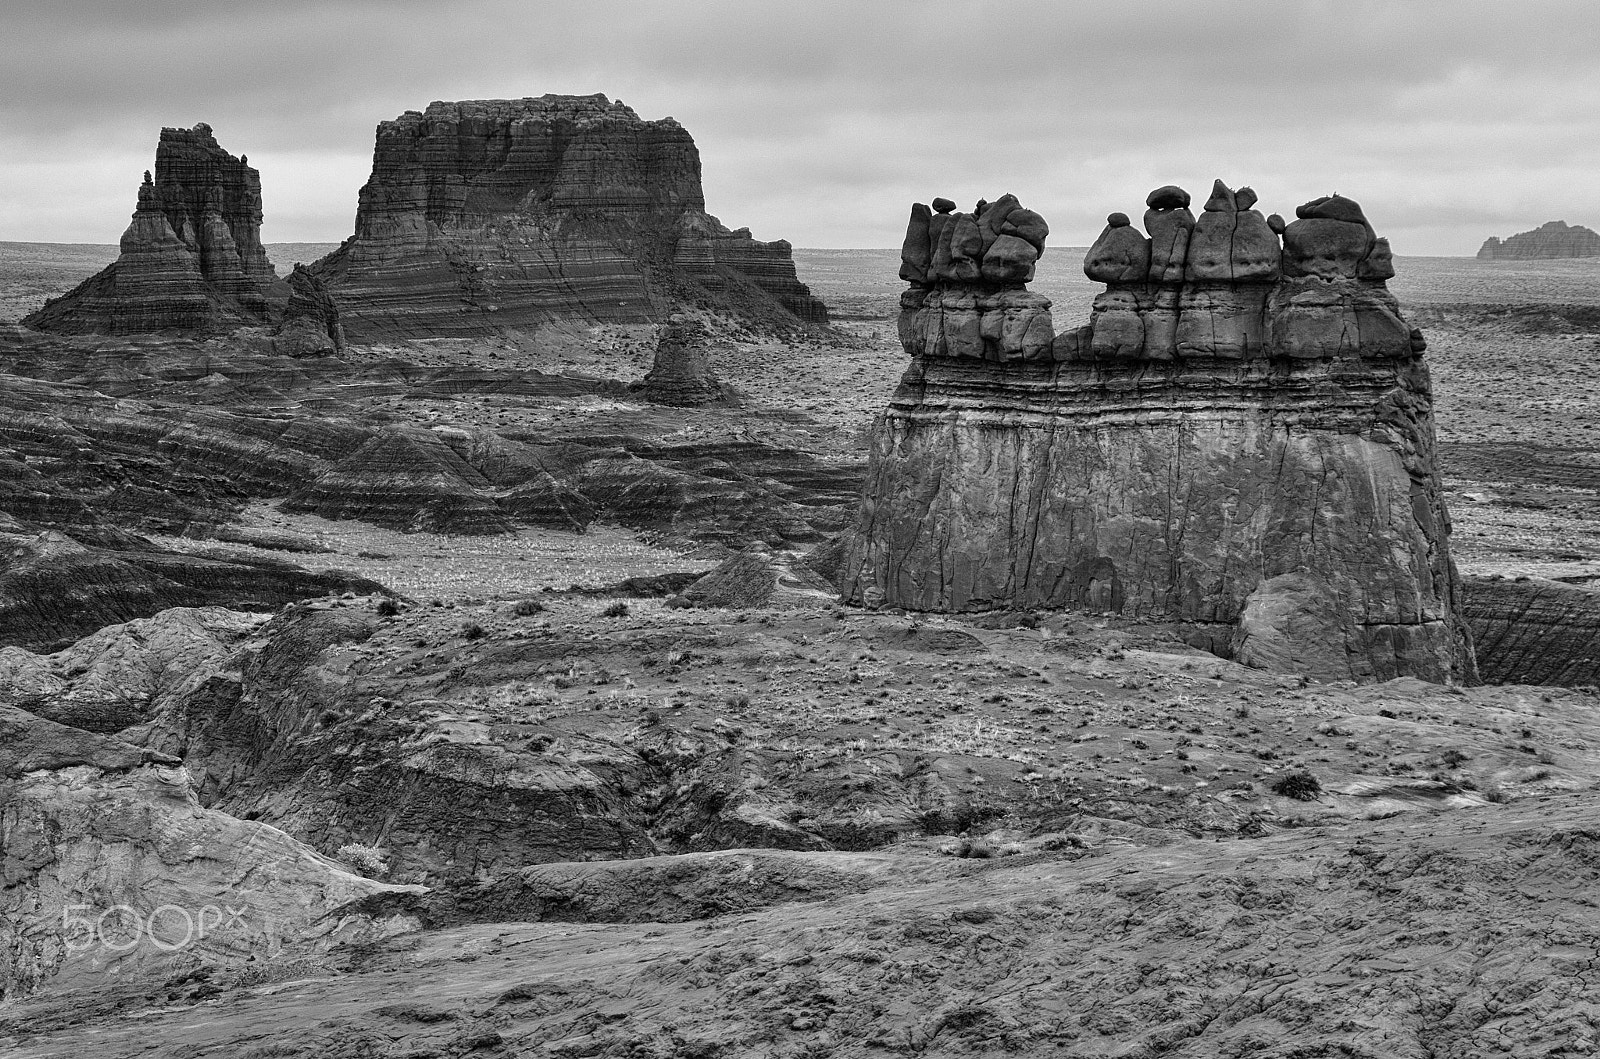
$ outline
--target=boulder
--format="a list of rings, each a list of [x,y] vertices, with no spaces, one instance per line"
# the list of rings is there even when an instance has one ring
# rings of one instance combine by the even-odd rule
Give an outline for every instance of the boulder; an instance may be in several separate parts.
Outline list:
[[[1144,282],[1150,270],[1150,240],[1132,227],[1126,214],[1114,213],[1109,216],[1107,225],[1090,249],[1084,260],[1084,272],[1091,280],[1111,284]]]
[[[1178,283],[1183,282],[1190,237],[1196,222],[1188,207],[1189,194],[1173,185],[1154,190],[1147,199],[1148,208],[1143,217],[1144,228],[1150,238],[1151,258],[1148,279],[1154,283]]]

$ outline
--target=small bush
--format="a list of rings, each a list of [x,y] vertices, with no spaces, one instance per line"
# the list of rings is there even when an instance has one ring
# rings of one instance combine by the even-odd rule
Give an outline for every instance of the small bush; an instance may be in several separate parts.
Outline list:
[[[382,848],[356,843],[347,843],[339,848],[336,855],[338,859],[356,868],[369,877],[380,877],[388,872],[388,854]]]
[[[1269,788],[1275,793],[1285,797],[1308,802],[1317,800],[1321,792],[1320,782],[1308,772],[1295,772],[1282,775]]]
[[[544,612],[546,608],[540,600],[530,598],[518,600],[514,605],[512,609],[513,614],[518,617],[529,617]]]
[[[628,604],[619,600],[609,605],[601,612],[601,616],[609,618],[619,618],[628,616],[630,612]]]
[[[379,601],[376,607],[376,612],[379,616],[386,617],[391,617],[396,616],[401,612],[398,604],[394,599],[385,597]]]
[[[483,638],[487,635],[487,631],[481,624],[474,622],[469,622],[462,627],[461,634],[464,638],[470,641],[475,641]]]

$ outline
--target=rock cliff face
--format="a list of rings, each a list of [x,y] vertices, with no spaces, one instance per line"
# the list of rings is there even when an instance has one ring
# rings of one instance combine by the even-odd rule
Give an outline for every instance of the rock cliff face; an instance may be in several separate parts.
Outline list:
[[[1181,622],[1190,641],[1225,657],[1337,679],[1379,680],[1407,674],[1437,681],[1474,678],[1472,651],[1461,620],[1445,507],[1435,468],[1430,386],[1420,336],[1402,321],[1384,282],[1393,272],[1387,241],[1377,238],[1356,203],[1335,195],[1302,205],[1293,223],[1259,214],[1249,188],[1234,192],[1219,181],[1198,219],[1181,188],[1152,192],[1142,234],[1115,213],[1085,259],[1086,274],[1106,284],[1089,325],[1052,336],[1048,302],[1022,287],[1044,227],[1008,197],[969,214],[915,208],[906,245],[901,336],[913,360],[875,435],[861,514],[840,574],[843,594],[854,602],[939,611],[1072,607]]]
[[[1497,237],[1490,237],[1475,255],[1480,259],[1538,259],[1592,257],[1600,256],[1600,234],[1584,226],[1570,226],[1560,220],[1547,222],[1536,229],[1511,236],[1503,241]]]
[[[425,112],[411,111],[378,127],[372,175],[360,193],[354,236],[310,269],[335,301],[345,335],[354,342],[412,336],[469,335],[533,326],[556,319],[614,323],[646,322],[667,315],[674,305],[696,302],[772,324],[826,324],[826,310],[796,278],[789,243],[755,241],[747,230],[730,231],[705,212],[698,152],[688,132],[670,118],[644,122],[629,107],[600,95],[429,104]]]
[[[51,301],[22,322],[37,330],[74,334],[220,330],[243,324],[267,322],[285,295],[261,244],[262,198],[258,171],[219,147],[210,127],[202,123],[190,129],[163,128],[157,149],[154,177],[146,171],[131,224],[122,236],[118,260],[65,295]]]

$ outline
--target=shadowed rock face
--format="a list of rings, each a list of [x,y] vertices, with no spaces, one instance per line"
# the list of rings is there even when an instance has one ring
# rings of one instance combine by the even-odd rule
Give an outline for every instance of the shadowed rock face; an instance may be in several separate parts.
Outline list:
[[[119,260],[66,294],[50,302],[22,322],[37,330],[71,334],[222,330],[242,324],[266,322],[283,300],[282,288],[260,242],[262,198],[258,171],[219,147],[210,127],[202,123],[190,129],[163,128],[157,150],[154,177],[147,171],[133,218],[121,240]]]
[[[1600,234],[1584,226],[1569,226],[1563,221],[1550,221],[1533,230],[1516,234],[1502,241],[1499,237],[1490,237],[1475,255],[1480,259],[1509,259],[1513,260],[1591,257],[1600,256]]]
[[[696,302],[774,325],[826,324],[826,310],[796,278],[788,242],[756,242],[747,230],[731,231],[705,212],[698,152],[688,132],[670,118],[649,122],[605,96],[547,96],[535,98],[430,104],[425,112],[411,111],[378,127],[372,176],[361,190],[354,237],[310,269],[333,297],[347,338],[359,342],[398,337],[485,334],[508,328],[528,329],[555,319],[613,323],[642,323],[665,316],[676,304]]]
[[[1049,302],[1025,291],[1015,274],[985,283],[984,227],[958,213],[933,237],[928,269],[917,279],[915,250],[941,217],[913,214],[905,262],[913,285],[902,300],[901,337],[913,360],[874,438],[862,511],[840,575],[843,594],[854,602],[939,611],[1074,607],[1184,623],[1190,641],[1226,657],[1331,679],[1379,680],[1406,675],[1437,681],[1475,678],[1472,651],[1460,617],[1458,580],[1448,549],[1448,518],[1435,468],[1431,392],[1420,337],[1401,320],[1383,281],[1393,273],[1387,242],[1376,237],[1355,202],[1334,195],[1301,206],[1293,223],[1260,216],[1250,189],[1231,190],[1219,181],[1197,221],[1181,188],[1152,192],[1144,236],[1116,213],[1084,261],[1089,277],[1108,283],[1088,326],[1049,337]],[[960,255],[979,262],[977,279],[955,277]]]

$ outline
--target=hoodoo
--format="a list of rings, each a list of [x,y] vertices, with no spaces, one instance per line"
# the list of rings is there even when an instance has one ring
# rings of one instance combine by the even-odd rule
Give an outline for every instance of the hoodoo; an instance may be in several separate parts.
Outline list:
[[[826,309],[796,277],[790,243],[756,241],[746,229],[731,231],[705,211],[699,154],[689,133],[671,118],[650,122],[605,95],[436,103],[378,126],[372,174],[360,193],[354,234],[336,251],[310,267],[312,278],[331,299],[346,338],[355,343],[407,337],[470,336],[539,326],[558,319],[583,323],[641,323],[662,320],[682,305],[698,305],[776,327],[827,323]]]
[[[1420,333],[1406,326],[1384,282],[1393,275],[1392,254],[1354,201],[1334,194],[1302,205],[1291,223],[1255,210],[1256,193],[1217,183],[1197,218],[1182,188],[1159,188],[1148,198],[1142,233],[1115,212],[1084,260],[1089,278],[1106,284],[1088,325],[1053,335],[1048,301],[1024,288],[1047,231],[1043,221],[1009,195],[968,213],[914,206],[904,251],[900,335],[912,361],[873,439],[863,507],[840,573],[844,596],[854,602],[937,611],[1072,607],[1177,623],[1190,641],[1227,658],[1334,679],[1378,680],[1407,675],[1438,682],[1476,679],[1448,542],[1448,518],[1435,465],[1431,392]]]
[[[66,334],[219,331],[242,324],[265,324],[288,296],[261,247],[260,230],[263,215],[259,172],[221,148],[206,123],[189,129],[163,128],[159,139],[153,176],[146,171],[131,223],[121,238],[119,259],[63,296],[52,300],[21,322],[32,329]]]

